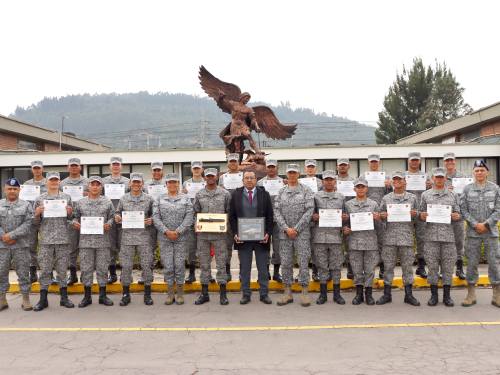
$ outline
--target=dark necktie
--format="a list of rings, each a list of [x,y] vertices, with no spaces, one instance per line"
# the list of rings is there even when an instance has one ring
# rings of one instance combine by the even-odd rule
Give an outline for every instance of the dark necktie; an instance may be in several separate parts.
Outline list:
[[[248,192],[249,197],[248,195],[249,200],[251,206],[252,204],[252,191],[248,191]]]

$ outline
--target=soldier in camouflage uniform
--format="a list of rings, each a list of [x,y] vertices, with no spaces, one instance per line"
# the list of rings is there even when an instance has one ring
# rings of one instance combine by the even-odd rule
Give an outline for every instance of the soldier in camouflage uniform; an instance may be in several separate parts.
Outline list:
[[[455,239],[455,243],[457,250],[457,260],[456,265],[457,267],[456,274],[460,279],[465,280],[466,276],[463,270],[463,263],[465,240],[465,221],[462,217],[460,220],[452,223]],[[444,153],[443,159],[445,168],[447,169],[447,179],[445,185],[446,188],[452,191],[454,190],[453,181],[454,178],[467,178],[466,174],[455,169],[457,161],[453,152]],[[461,195],[457,193],[459,199]]]
[[[339,181],[354,181],[355,179],[347,174],[350,168],[349,162],[349,158],[339,158],[337,161],[337,172],[338,170],[337,183],[334,189],[337,190],[337,185]],[[353,279],[353,274],[351,265],[349,261],[349,254],[348,250],[349,250],[348,246],[349,242],[349,235],[342,233],[344,247],[345,253],[345,258],[347,262],[347,279]],[[355,194],[354,196],[345,196],[343,201],[347,202],[350,200],[355,198]]]
[[[36,273],[38,253],[39,225],[32,224],[30,228],[29,236],[30,270],[30,278],[31,284],[38,281],[37,273]],[[40,194],[47,192],[46,180],[43,176],[44,167],[43,166],[43,161],[31,161],[31,171],[35,177],[29,180],[24,183],[24,185],[28,185],[39,186]],[[56,284],[52,274],[51,276],[52,285]],[[33,200],[32,204],[35,202]]]
[[[47,294],[51,279],[51,274],[54,260],[57,273],[57,282],[59,286],[61,296],[60,305],[69,308],[73,308],[74,306],[67,296],[67,269],[69,262],[69,243],[68,220],[71,220],[73,215],[73,204],[70,196],[59,191],[60,177],[59,172],[48,172],[46,176],[48,191],[37,198],[34,203],[34,207],[35,211],[33,221],[35,225],[40,225],[40,247],[38,260],[40,267],[40,300],[35,307],[34,311],[41,311],[48,306]],[[44,213],[45,209],[44,204],[50,200],[60,200],[60,203],[66,207],[67,217],[45,217]]]
[[[476,304],[475,285],[479,280],[478,265],[481,255],[481,245],[483,245],[488,264],[488,277],[493,289],[492,305],[500,307],[500,276],[498,242],[499,233],[498,228],[498,223],[500,219],[500,188],[494,183],[487,181],[489,170],[488,165],[482,160],[475,160],[473,171],[475,182],[464,187],[461,199],[461,211],[464,218],[467,222],[467,238],[465,252],[468,262],[466,280],[468,284],[468,295],[461,305],[466,307]]]
[[[312,190],[308,187],[299,183],[298,179],[300,175],[300,166],[296,164],[288,164],[286,170],[288,185],[282,188],[276,197],[275,202],[275,208],[274,212],[280,229],[280,254],[282,262],[282,266],[283,280],[285,284],[285,292],[282,298],[278,301],[278,305],[282,306],[294,301],[291,291],[291,286],[294,282],[293,275],[293,269],[294,257],[296,254],[299,267],[298,285],[302,286],[302,296],[301,300],[302,306],[306,307],[310,305],[308,293],[309,278],[308,263],[311,253],[311,233],[310,222],[314,214],[314,200]]]
[[[354,276],[354,283],[356,286],[356,295],[351,304],[358,305],[364,301],[363,292],[363,285],[365,288],[366,304],[371,305],[375,304],[372,294],[372,289],[374,281],[375,268],[379,262],[379,254],[376,235],[378,229],[382,224],[381,222],[379,205],[374,201],[365,196],[369,190],[368,183],[364,178],[360,177],[354,181],[355,190],[357,194],[357,197],[345,203],[345,212],[349,215],[349,219],[344,229],[345,235],[350,233],[349,242],[349,254]],[[352,231],[350,222],[351,214],[370,212],[374,220],[374,230],[368,230]]]
[[[192,284],[196,279],[195,274],[196,264],[198,263],[197,250],[197,239],[196,235],[194,231],[194,226],[191,226],[186,234],[186,239],[189,243],[188,254],[187,258],[189,263],[189,274],[185,281],[186,284]],[[202,161],[191,161],[191,170],[193,177],[187,180],[183,183],[181,193],[188,194],[188,188],[193,184],[205,184],[205,180],[203,178],[202,173],[204,170]],[[216,281],[213,277],[210,268],[210,283],[215,283]],[[194,200],[194,197],[190,199],[192,204]]]
[[[271,263],[274,265],[273,279],[283,284],[283,280],[279,272],[281,263],[281,259],[279,253],[279,244],[280,232],[279,226],[276,221],[276,217],[274,215],[273,220],[272,249],[272,256],[269,257],[268,264]],[[275,159],[266,159],[266,168],[267,176],[261,179],[257,182],[257,186],[261,186],[265,187],[265,181],[285,181],[280,177],[278,175],[278,161]],[[274,204],[276,196],[274,195],[270,195],[273,206],[273,213],[274,211]]]
[[[60,182],[59,189],[62,193],[65,186],[79,186],[83,191],[83,195],[84,197],[89,195],[88,187],[88,179],[80,174],[82,168],[80,159],[76,158],[69,159],[67,168],[70,172],[70,176]],[[72,285],[78,281],[76,268],[77,264],[78,255],[79,231],[70,226],[68,226],[70,240],[69,249],[70,249],[69,260],[70,275],[67,282],[68,286]],[[72,199],[75,204],[77,199]]]
[[[120,223],[116,223],[110,230],[111,245],[110,252],[110,259],[108,283],[109,285],[117,281],[116,266],[116,262],[119,250],[121,247],[121,239],[122,227]],[[103,189],[100,194],[106,196],[105,185],[107,184],[115,184],[124,185],[126,194],[130,192],[129,179],[121,175],[121,171],[123,167],[122,162],[122,158],[118,157],[111,157],[110,164],[111,175],[103,178],[102,181]],[[120,199],[110,199],[116,209]]]
[[[179,305],[184,304],[183,290],[185,271],[185,261],[188,249],[191,244],[190,229],[193,229],[194,211],[193,206],[189,197],[185,194],[178,192],[179,184],[179,175],[175,173],[169,173],[166,177],[168,193],[161,195],[155,202],[153,208],[153,221],[155,226],[158,230],[160,246],[160,253],[161,259],[164,269],[165,278],[168,288],[168,293],[165,304],[170,305],[175,302]],[[174,284],[177,283],[177,302],[174,295]]]
[[[119,306],[127,306],[131,301],[129,289],[130,285],[133,281],[132,272],[136,251],[141,265],[142,273],[142,277],[145,286],[144,303],[147,305],[152,305],[153,301],[151,297],[151,284],[153,280],[153,273],[151,267],[152,262],[151,241],[150,229],[148,227],[152,225],[153,198],[149,195],[142,192],[143,182],[143,173],[131,173],[129,184],[131,188],[130,192],[121,197],[115,211],[115,223],[120,223],[127,211],[140,212],[144,217],[144,228],[123,228],[121,236],[120,261],[122,267],[122,271],[120,279],[123,286],[123,296]]]
[[[9,275],[11,261],[13,261],[18,278],[19,288],[23,297],[22,306],[23,310],[28,311],[32,310],[33,308],[29,299],[29,294],[31,290],[31,285],[29,277],[29,239],[28,234],[30,230],[33,213],[32,206],[29,202],[19,199],[20,188],[20,184],[17,179],[13,178],[7,180],[4,187],[5,199],[0,200],[0,234],[1,238],[0,245],[0,311],[8,308],[6,293],[10,290]]]
[[[431,287],[431,297],[428,302],[428,306],[435,306],[438,301],[439,265],[441,265],[442,274],[443,294],[443,302],[446,306],[451,307],[455,305],[450,295],[451,286],[453,283],[453,271],[456,258],[456,250],[454,234],[452,224],[438,223],[427,222],[425,233],[425,245],[424,249],[426,262],[429,270],[427,281]],[[440,167],[432,169],[432,179],[434,183],[433,189],[427,191],[422,194],[419,211],[421,220],[425,222],[428,216],[427,210],[428,205],[443,205],[451,207],[451,221],[457,221],[461,218],[459,202],[458,196],[449,190],[445,188],[445,184],[447,175],[445,168]]]
[[[90,217],[95,217],[102,218],[103,234],[80,234],[79,238],[81,277],[85,293],[83,300],[79,303],[78,307],[82,308],[87,306],[92,303],[91,290],[93,283],[94,263],[96,271],[100,294],[99,299],[99,304],[112,307],[113,303],[106,295],[107,273],[109,262],[109,250],[111,245],[110,236],[110,230],[114,225],[114,204],[107,198],[100,195],[102,188],[102,179],[98,176],[91,176],[88,180],[88,185],[89,195],[77,201],[75,205],[74,215],[71,222],[72,226],[75,230],[80,231],[82,222]]]
[[[201,232],[197,234],[197,252],[201,270],[200,279],[202,286],[202,292],[195,304],[199,305],[209,301],[208,288],[211,259],[210,249],[212,244],[214,251],[217,271],[216,278],[220,288],[220,301],[221,305],[227,305],[228,301],[226,293],[227,275],[226,269],[227,251],[227,233],[217,233]],[[195,213],[225,214],[229,213],[231,196],[228,191],[217,185],[218,173],[215,168],[207,168],[204,172],[206,186],[197,192],[193,204]]]
[[[418,266],[416,270],[416,274],[423,278],[427,278],[427,274],[425,268],[424,250],[425,238],[425,231],[426,225],[425,221],[417,220],[415,223],[415,238],[417,245],[417,254]],[[409,170],[405,172],[406,175],[415,176],[420,176],[424,175],[426,180],[426,189],[428,190],[432,188],[432,181],[427,173],[420,171],[421,157],[420,152],[410,152],[408,155],[408,162]],[[415,195],[418,203],[420,203],[423,190],[406,190]]]
[[[228,171],[219,177],[219,187],[224,188],[229,192],[231,197],[235,189],[227,189],[226,188],[224,183],[226,175],[231,174],[241,174],[241,181],[243,176],[241,172],[239,172],[238,168],[240,164],[240,155],[237,153],[232,153],[227,155]],[[227,249],[228,255],[226,265],[227,281],[232,281],[231,269],[230,269],[233,250],[234,234],[228,221],[227,226]],[[243,183],[240,185],[243,186]],[[241,282],[241,276],[240,279]]]
[[[415,195],[405,191],[405,176],[404,172],[397,171],[392,173],[392,184],[394,187],[394,192],[390,193],[382,198],[380,209],[382,222],[386,225],[385,234],[383,243],[382,258],[385,265],[384,282],[384,294],[376,303],[378,306],[392,301],[391,288],[394,276],[394,271],[399,253],[405,290],[405,295],[404,302],[414,306],[420,306],[420,303],[412,296],[412,285],[414,282],[413,272],[414,250],[414,239],[413,234],[414,222],[417,220],[419,203],[417,201]],[[401,222],[396,222],[392,221],[388,212],[388,207],[392,208],[393,205],[405,205],[410,211],[409,221]]]
[[[344,195],[334,190],[336,182],[336,175],[334,171],[328,170],[322,173],[324,189],[314,194],[315,208],[315,213],[313,217],[315,227],[312,233],[313,237],[312,241],[315,247],[316,257],[318,262],[321,294],[315,303],[320,304],[324,304],[327,300],[327,283],[329,272],[329,266],[333,269],[334,293],[334,301],[340,304],[346,304],[340,293],[340,287],[341,271],[343,267],[344,257],[342,247],[342,227],[319,227],[319,221],[323,210],[339,210],[342,214],[343,221],[347,221],[348,215],[344,213],[345,209],[344,204]]]

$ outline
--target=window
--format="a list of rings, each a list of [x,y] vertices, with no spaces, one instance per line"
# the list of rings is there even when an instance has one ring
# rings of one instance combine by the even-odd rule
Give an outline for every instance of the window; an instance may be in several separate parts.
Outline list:
[[[37,143],[33,141],[26,140],[26,139],[19,138],[18,141],[18,147],[21,149],[37,150]]]
[[[481,129],[479,128],[476,129],[468,132],[467,131],[464,135],[466,141],[469,140],[480,137],[481,133]]]
[[[393,172],[396,171],[400,171],[404,172],[407,170],[406,159],[381,159],[382,163],[379,167],[379,171],[386,172],[386,176],[390,179]],[[360,160],[360,175],[362,175],[369,170],[369,165],[367,164],[367,160]],[[351,168],[352,170],[352,165]]]

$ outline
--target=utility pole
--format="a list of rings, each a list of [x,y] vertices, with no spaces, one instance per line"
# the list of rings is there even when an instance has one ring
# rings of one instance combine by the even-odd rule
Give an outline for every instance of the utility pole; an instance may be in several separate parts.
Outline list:
[[[64,119],[69,119],[69,117],[63,116],[62,117],[62,130],[60,134],[60,153],[62,150],[62,135],[64,131]]]
[[[150,134],[146,129],[147,139],[147,148],[149,151],[150,147],[149,141],[150,139]]]
[[[131,146],[130,135],[128,135],[128,150],[131,150]]]

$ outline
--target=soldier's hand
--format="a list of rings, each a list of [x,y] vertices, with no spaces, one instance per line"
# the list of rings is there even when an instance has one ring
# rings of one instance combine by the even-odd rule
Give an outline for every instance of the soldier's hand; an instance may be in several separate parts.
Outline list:
[[[11,240],[7,243],[10,245],[12,245],[16,243],[17,241],[17,239],[13,239],[15,240]]]
[[[460,219],[460,217],[459,213],[455,212],[454,211],[451,215],[452,219],[455,220],[455,221]]]
[[[152,224],[152,219],[150,218],[146,219],[144,221],[146,225],[151,226]]]
[[[73,228],[77,230],[80,230],[81,228],[81,224],[77,222],[74,222],[73,224]]]
[[[288,179],[283,179],[282,181],[284,185],[288,185]]]
[[[416,217],[417,217],[418,213],[416,209],[410,211],[411,216]]]
[[[450,185],[451,186],[447,186],[447,189],[452,190],[454,189],[454,186]]]
[[[428,218],[428,213],[426,212],[422,212],[421,214],[421,218],[422,220],[426,220],[427,216]]]
[[[116,217],[115,215],[115,222],[118,223],[122,221],[122,220],[121,216],[117,215]]]
[[[197,226],[198,225],[194,224],[194,229],[195,233],[198,233]]]
[[[319,214],[314,214],[313,219],[315,221],[319,221]]]
[[[485,225],[484,223],[479,223],[475,225],[475,229],[478,233],[482,234],[486,233],[488,229]]]
[[[243,241],[239,241],[239,238],[237,234],[235,234],[234,237],[235,242],[239,244],[243,243]]]
[[[41,214],[45,209],[45,207],[44,206],[40,206],[36,208],[35,212],[35,216],[37,217],[41,215]]]
[[[428,189],[432,188],[432,182],[430,181],[426,181],[426,186]]]
[[[10,234],[8,233],[6,234],[2,237],[2,241],[5,243],[7,243],[11,241]]]
[[[380,217],[383,219],[384,219],[388,217],[388,213],[384,211],[380,213]]]
[[[103,226],[104,230],[109,231],[111,227],[112,226],[108,223],[105,223]]]
[[[188,194],[188,190],[187,189],[183,189],[182,188],[181,193],[186,194]]]
[[[286,230],[286,234],[291,238],[294,239],[297,235],[297,231],[295,229],[291,228],[287,228]]]
[[[349,234],[352,230],[349,228],[345,228],[344,231],[344,232],[345,235]]]
[[[342,220],[345,221],[347,221],[349,219],[349,215],[347,214],[343,214],[342,216]]]
[[[71,206],[66,206],[66,210],[68,215],[70,215],[72,213],[73,209],[73,207]]]
[[[88,192],[83,192],[83,196],[86,197],[90,195],[90,193]]]
[[[380,221],[381,218],[379,213],[377,212],[372,212],[373,217],[376,221]]]
[[[226,187],[222,186],[220,186],[221,188],[226,189]]]
[[[260,243],[267,243],[269,239],[269,234],[266,234],[265,237],[264,241],[260,241]]]
[[[385,180],[385,185],[387,189],[391,189],[391,184],[390,180]]]

